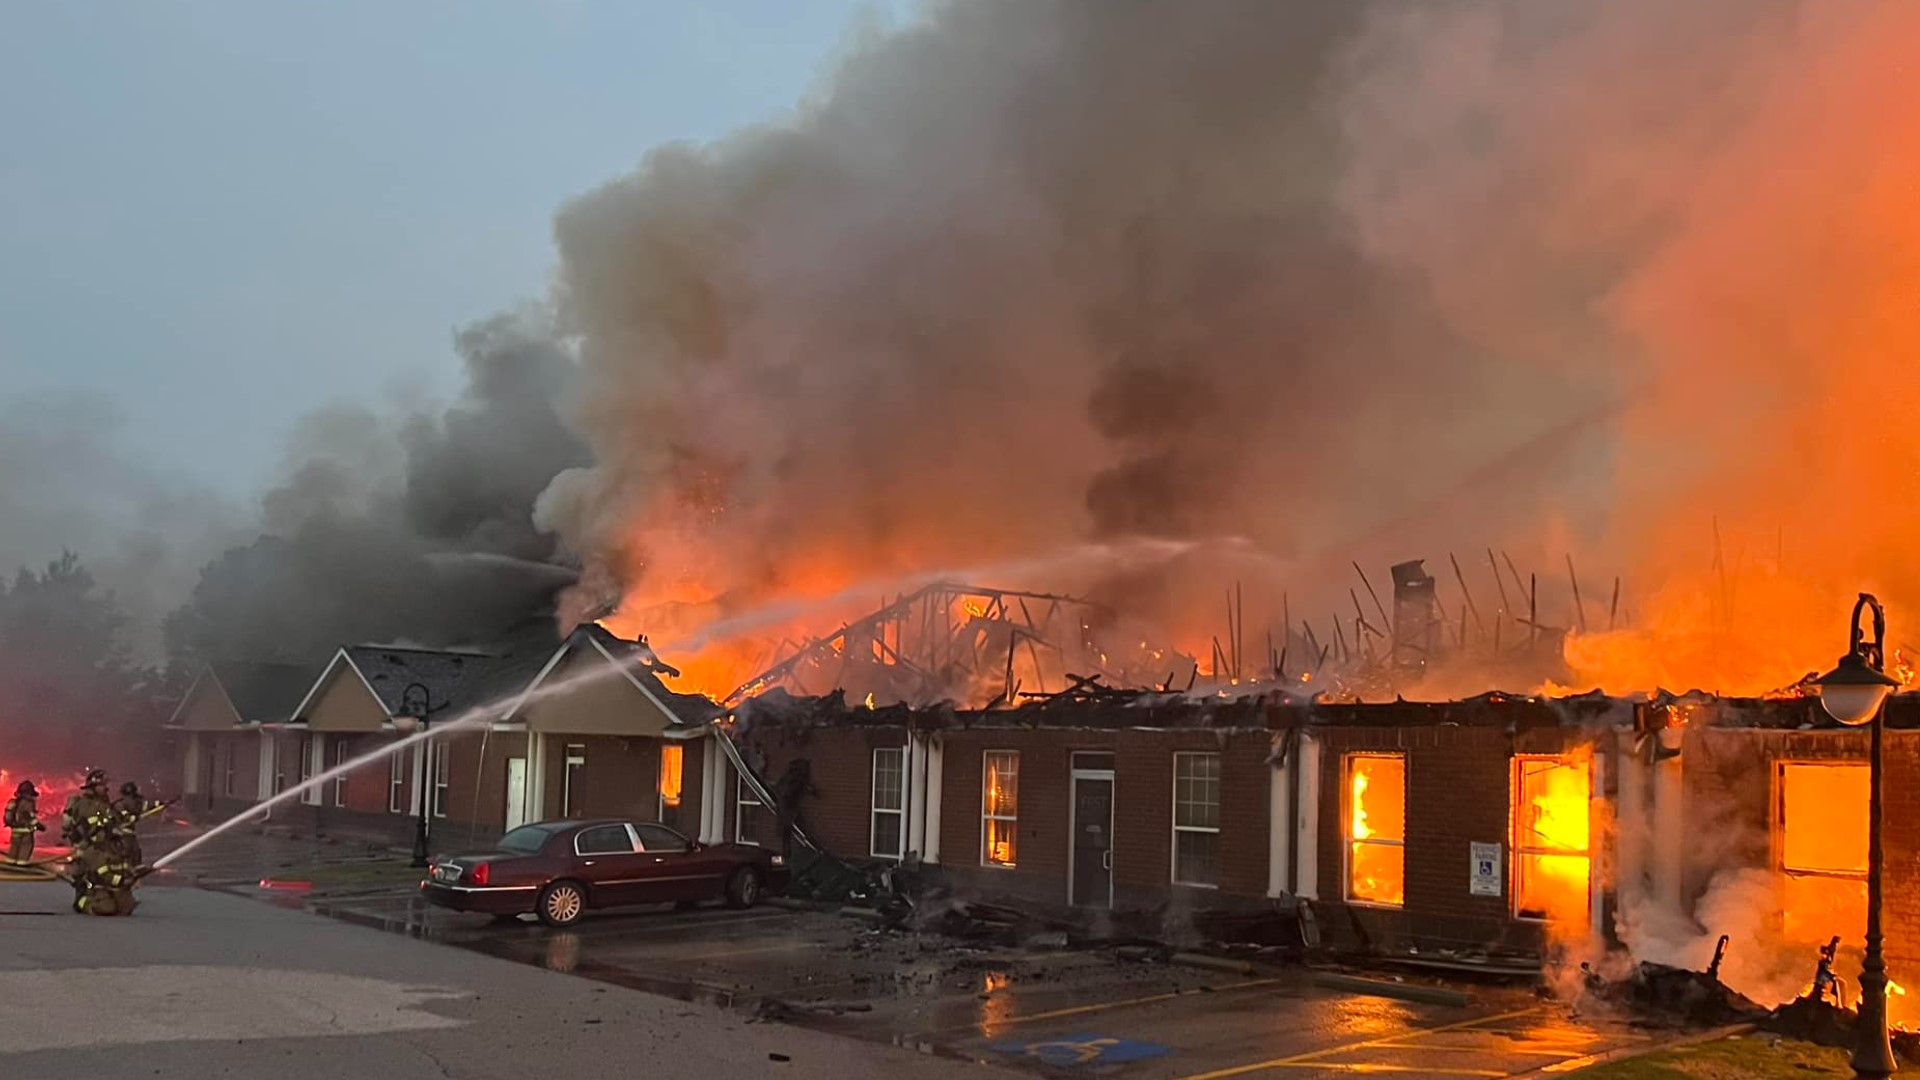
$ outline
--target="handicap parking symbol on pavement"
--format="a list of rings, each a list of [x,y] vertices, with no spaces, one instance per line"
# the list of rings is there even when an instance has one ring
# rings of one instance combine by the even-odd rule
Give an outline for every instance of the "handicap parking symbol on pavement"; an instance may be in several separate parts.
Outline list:
[[[999,1053],[1032,1058],[1044,1064],[1061,1067],[1124,1064],[1148,1060],[1168,1054],[1172,1051],[1166,1046],[1094,1034],[1068,1034],[1029,1042],[993,1044],[989,1048]]]

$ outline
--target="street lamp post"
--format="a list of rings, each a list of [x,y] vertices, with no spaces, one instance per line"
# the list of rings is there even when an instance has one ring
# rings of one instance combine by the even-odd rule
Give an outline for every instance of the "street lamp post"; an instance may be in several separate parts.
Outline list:
[[[1881,918],[1884,864],[1883,845],[1883,744],[1886,697],[1901,684],[1884,673],[1885,613],[1874,596],[1861,592],[1853,610],[1849,652],[1840,659],[1835,669],[1816,680],[1823,708],[1839,723],[1850,726],[1870,724],[1870,779],[1867,919],[1864,958],[1859,983],[1859,1005],[1852,1064],[1856,1077],[1885,1078],[1898,1069],[1891,1045],[1886,1006],[1888,978],[1882,950]],[[1873,617],[1873,640],[1864,641],[1860,617],[1870,609]]]
[[[432,763],[430,739],[422,739],[422,766],[420,770],[417,797],[419,801],[411,868],[424,869],[429,866],[428,835],[432,777],[430,771]],[[413,683],[402,689],[400,714],[394,717],[396,728],[407,734],[417,730],[424,731],[429,728],[430,696],[427,687],[419,683]]]

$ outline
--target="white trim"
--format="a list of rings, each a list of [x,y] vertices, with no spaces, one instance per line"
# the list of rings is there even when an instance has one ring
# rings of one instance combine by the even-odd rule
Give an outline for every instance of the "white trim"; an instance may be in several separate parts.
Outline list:
[[[1181,880],[1179,860],[1179,839],[1182,832],[1214,836],[1218,846],[1222,832],[1220,826],[1183,826],[1179,824],[1179,772],[1182,758],[1210,758],[1214,759],[1215,813],[1217,821],[1222,808],[1224,779],[1223,756],[1219,751],[1175,751],[1172,756],[1172,784],[1170,810],[1171,826],[1170,849],[1170,880],[1173,884],[1195,888],[1219,889],[1219,881],[1207,882]],[[1222,853],[1216,850],[1216,874],[1224,869],[1225,860]]]
[[[1291,812],[1292,777],[1289,768],[1276,764],[1269,769],[1269,807],[1268,898],[1279,898],[1287,894],[1287,873],[1291,858],[1292,827]]]
[[[181,714],[192,700],[195,692],[206,677],[213,673],[212,665],[203,665],[200,672],[195,678],[163,726],[167,728],[174,728],[178,722]],[[233,708],[234,715],[238,718],[238,710]],[[231,701],[229,697],[229,705],[231,709]]]
[[[926,745],[928,750],[927,779],[925,787],[925,836],[921,859],[924,864],[937,864],[940,860],[940,837],[942,818],[944,747],[942,742],[930,736],[926,736]]]
[[[869,780],[869,853],[872,857],[899,860],[910,849],[907,828],[908,807],[907,774],[909,748],[901,746],[873,747],[870,757]],[[881,757],[884,753],[898,758],[897,777],[898,806],[882,807],[877,800],[879,786]],[[881,814],[896,818],[896,847],[889,851],[881,851],[877,845]]]
[[[560,646],[515,700],[513,705],[501,716],[501,722],[513,722],[515,717],[531,696],[550,673],[573,647],[571,634]]]
[[[291,721],[298,720],[305,712],[308,706],[326,685],[339,663],[344,660],[360,680],[363,686],[390,721],[391,715],[386,706],[384,701],[371,685],[369,681],[352,660],[346,648],[340,648],[296,708],[287,719]]]
[[[401,814],[405,812],[406,794],[406,755],[397,752],[388,754],[389,766],[389,776],[387,780],[387,813],[392,814]]]
[[[668,707],[633,670],[633,664],[618,659],[588,631],[579,628],[560,646],[502,717],[502,721],[512,721],[549,675],[575,646],[575,635],[583,635],[585,640],[656,708],[669,720],[669,729],[686,726],[674,711]]]
[[[341,772],[327,786],[330,793],[329,805],[338,808],[346,808],[349,804],[347,783],[349,773]],[[330,742],[333,752],[334,764],[329,768],[337,768],[349,761],[346,752],[350,747],[349,737],[343,733],[334,735]]]
[[[318,760],[323,754],[324,737],[308,731],[300,733],[300,775],[298,783],[303,784],[324,772],[324,764]],[[322,785],[317,785],[302,792],[300,800],[304,805],[319,806],[323,802]]]
[[[427,758],[431,772],[428,788],[428,806],[431,818],[444,819],[448,817],[448,805],[452,800],[451,783],[451,745],[444,742],[435,747],[431,739],[424,739],[421,744],[428,749]]]
[[[1295,896],[1305,899],[1318,899],[1318,861],[1322,747],[1319,738],[1302,732],[1295,757],[1297,761],[1299,785],[1298,801],[1297,842],[1294,846],[1295,868]]]
[[[701,763],[702,767],[700,841],[706,844],[722,843],[724,835],[725,799],[724,788],[724,768],[726,759],[716,740],[718,736],[710,738],[709,744],[702,748]]]

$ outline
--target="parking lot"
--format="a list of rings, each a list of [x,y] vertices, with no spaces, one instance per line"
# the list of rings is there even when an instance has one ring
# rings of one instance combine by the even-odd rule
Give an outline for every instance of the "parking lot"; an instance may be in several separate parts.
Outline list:
[[[1306,1077],[1375,1074],[1416,1077],[1506,1077],[1573,1067],[1583,1059],[1649,1041],[1645,1034],[1623,1025],[1580,1019],[1522,987],[1465,986],[1466,1005],[1425,1003],[1319,987],[1314,972],[1294,966],[1228,972],[1141,959],[1115,950],[977,945],[935,935],[888,931],[837,911],[768,904],[750,910],[657,908],[594,915],[573,928],[555,931],[530,920],[506,925],[429,906],[407,884],[405,866],[387,862],[385,874],[341,875],[308,891],[236,872],[264,850],[227,852],[228,874],[212,863],[174,880],[230,889],[367,926],[637,989],[740,1009],[758,1022],[785,1023],[1051,1075],[1116,1075],[1143,1080],[1211,1080],[1250,1075]],[[270,862],[289,880],[311,855],[282,855]]]

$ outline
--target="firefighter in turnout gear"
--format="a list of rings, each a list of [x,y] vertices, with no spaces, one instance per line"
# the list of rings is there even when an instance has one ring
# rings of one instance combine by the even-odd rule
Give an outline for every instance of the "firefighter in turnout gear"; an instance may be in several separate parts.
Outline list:
[[[74,911],[83,912],[108,906],[95,902],[106,887],[110,869],[117,861],[113,855],[113,808],[108,795],[107,780],[103,770],[88,770],[82,788],[69,798],[63,813],[63,837],[73,846],[69,874],[75,890]]]
[[[36,834],[46,828],[39,818],[37,808],[38,790],[30,779],[19,783],[13,798],[5,805],[4,822],[10,833],[10,844],[7,857],[13,863],[24,864],[32,858],[36,842]]]
[[[142,796],[136,783],[129,780],[120,787],[120,797],[112,805],[112,838],[118,850],[135,868],[141,866],[144,862],[137,831],[139,823],[146,818],[162,812],[171,802],[147,799]]]

